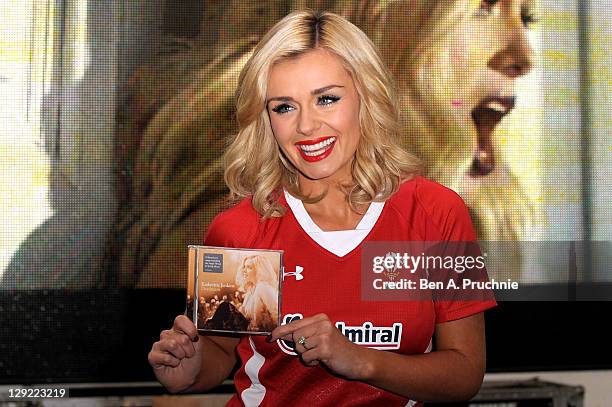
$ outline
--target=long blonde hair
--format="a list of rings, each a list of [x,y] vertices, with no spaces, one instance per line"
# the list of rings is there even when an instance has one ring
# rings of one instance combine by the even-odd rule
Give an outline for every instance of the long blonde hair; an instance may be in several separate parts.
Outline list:
[[[389,2],[386,9],[386,24],[381,29],[379,45],[383,53],[383,58],[393,75],[398,85],[404,135],[402,146],[424,160],[425,175],[453,189],[461,195],[468,207],[479,239],[483,241],[505,241],[503,253],[488,262],[487,267],[499,278],[520,278],[523,253],[520,242],[538,215],[532,202],[520,180],[505,160],[498,143],[494,154],[499,157],[494,172],[476,179],[466,176],[472,162],[477,140],[439,106],[439,98],[446,96],[454,90],[446,88],[445,69],[425,74],[433,66],[445,67],[434,62],[447,53],[451,46],[450,41],[466,19],[471,18],[480,6],[480,2],[464,0],[417,0]]]
[[[459,168],[465,160],[473,155],[475,141],[466,139],[465,132],[453,118],[445,112],[440,110],[436,102],[440,98],[452,93],[452,89],[446,88],[445,76],[449,67],[440,64],[442,69],[428,76],[425,71],[434,66],[433,62],[447,53],[448,41],[453,36],[463,20],[470,17],[478,5],[471,5],[467,0],[419,0],[408,2],[403,1],[390,3],[387,9],[387,23],[383,29],[381,40],[384,44],[396,39],[395,45],[383,47],[383,57],[398,85],[404,135],[402,142],[403,147],[419,156],[424,162],[428,176],[448,186],[456,174],[447,171],[452,168]],[[443,134],[444,144],[437,142]]]
[[[255,284],[260,283],[267,283],[274,287],[278,284],[278,276],[275,272],[271,261],[266,257],[262,255],[249,255],[244,258],[238,271],[236,274],[236,284],[240,290],[244,292],[248,290],[248,285],[249,281],[247,280],[245,271],[247,264],[251,264],[255,267],[256,273],[256,280]]]
[[[399,109],[395,86],[374,45],[363,32],[342,17],[332,13],[305,10],[292,13],[281,20],[262,38],[240,74],[238,87],[236,91],[236,116],[239,127],[238,133],[233,137],[225,155],[225,180],[233,199],[239,199],[252,195],[254,208],[265,217],[281,217],[286,210],[277,201],[279,189],[283,186],[300,198],[309,199],[300,195],[297,186],[297,171],[289,161],[283,157],[272,132],[265,104],[269,71],[274,64],[319,48],[327,50],[338,56],[354,81],[360,100],[359,120],[362,133],[352,168],[354,184],[347,188],[347,200],[353,208],[377,200],[385,200],[397,190],[401,182],[419,172],[420,161],[400,147],[399,141],[401,136]]]

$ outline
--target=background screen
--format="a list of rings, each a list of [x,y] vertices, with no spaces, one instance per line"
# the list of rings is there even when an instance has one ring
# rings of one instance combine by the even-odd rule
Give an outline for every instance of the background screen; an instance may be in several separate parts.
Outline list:
[[[290,10],[306,7],[333,11],[346,17],[373,39],[397,84],[400,95],[404,134],[401,144],[424,160],[427,176],[457,191],[469,207],[482,244],[490,253],[488,267],[491,278],[518,280],[526,289],[517,300],[610,299],[612,225],[610,59],[611,39],[609,6],[603,1],[552,0],[495,2],[430,0],[408,1],[183,1],[120,2],[77,0],[7,0],[2,7],[0,35],[0,119],[0,311],[4,321],[0,336],[0,353],[33,355],[24,363],[8,358],[6,380],[50,378],[81,380],[117,378],[116,362],[109,356],[120,353],[135,368],[127,376],[145,375],[147,350],[155,336],[184,306],[188,245],[201,243],[208,223],[226,205],[221,156],[229,136],[236,132],[233,95],[240,71],[262,35]],[[512,368],[512,360],[498,360],[497,369]],[[511,9],[520,9],[520,19],[508,17]]]

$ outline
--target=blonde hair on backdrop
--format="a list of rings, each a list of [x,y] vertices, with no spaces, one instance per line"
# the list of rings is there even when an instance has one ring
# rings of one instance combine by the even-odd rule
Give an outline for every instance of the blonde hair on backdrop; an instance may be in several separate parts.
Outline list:
[[[447,51],[453,35],[464,20],[473,16],[480,6],[480,1],[464,0],[418,0],[389,2],[386,13],[386,23],[382,28],[379,45],[385,61],[398,85],[404,135],[402,146],[423,160],[427,176],[455,190],[462,196],[469,208],[480,239],[492,241],[517,241],[522,239],[526,228],[534,219],[533,205],[518,177],[501,163],[494,173],[476,180],[470,180],[465,177],[474,154],[476,141],[461,124],[456,122],[434,102],[440,98],[450,97],[453,90],[446,88],[445,76],[448,71],[438,70],[430,77],[425,76],[424,69],[431,67],[433,62]],[[503,154],[496,143],[496,155],[503,158]],[[520,263],[518,245],[513,256]],[[444,144],[434,142],[444,134]]]
[[[499,140],[493,144],[496,161],[495,170],[485,176],[471,178],[468,174],[472,164],[477,141],[469,122],[457,122],[445,108],[457,90],[448,86],[451,68],[437,60],[452,50],[454,38],[461,34],[458,30],[466,20],[472,18],[482,5],[481,1],[467,0],[417,0],[388,2],[386,9],[384,25],[380,27],[378,46],[398,85],[400,105],[402,113],[401,124],[405,134],[401,145],[424,161],[426,176],[453,189],[461,195],[469,209],[479,240],[487,242],[504,242],[496,256],[489,256],[488,268],[496,277],[519,279],[522,272],[523,252],[520,241],[525,238],[527,230],[539,216],[534,203],[527,193],[524,185],[514,172]],[[534,1],[529,7],[537,7]]]
[[[472,158],[476,143],[456,121],[446,112],[440,109],[439,99],[453,95],[453,90],[447,87],[448,66],[436,65],[439,69],[427,76],[426,69],[431,69],[432,63],[446,53],[451,39],[463,20],[470,17],[479,6],[479,2],[468,0],[418,0],[389,2],[386,12],[386,22],[380,35],[383,57],[398,84],[400,105],[402,113],[401,122],[404,132],[403,147],[419,156],[425,163],[427,176],[458,191],[460,186],[456,184],[456,177],[464,172],[465,162]],[[445,143],[434,142],[442,137]]]
[[[256,273],[256,280],[253,284],[262,283],[266,283],[275,288],[278,283],[278,277],[270,260],[266,257],[262,255],[251,255],[245,257],[242,261],[239,269],[236,275],[236,284],[242,292],[248,291],[246,275],[247,273],[245,270],[248,264],[253,265]]]
[[[296,169],[281,153],[271,129],[265,102],[268,76],[271,68],[275,63],[298,57],[314,49],[324,49],[338,56],[353,79],[360,98],[360,126],[362,133],[352,168],[354,185],[347,186],[347,199],[353,208],[376,200],[383,201],[396,192],[402,182],[420,171],[420,161],[400,147],[401,132],[399,107],[394,84],[374,45],[362,31],[343,18],[333,13],[302,10],[290,14],[277,23],[262,39],[247,62],[240,75],[236,92],[236,114],[239,130],[232,140],[225,154],[225,181],[234,200],[252,196],[253,207],[264,217],[281,217],[286,210],[277,201],[277,194],[281,186],[302,199],[314,201],[322,197],[306,197],[301,195],[298,190]]]

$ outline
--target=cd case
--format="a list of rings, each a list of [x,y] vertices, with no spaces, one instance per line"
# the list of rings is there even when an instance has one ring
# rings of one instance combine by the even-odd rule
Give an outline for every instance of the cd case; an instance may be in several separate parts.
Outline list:
[[[259,335],[266,335],[279,326],[281,298],[281,276],[283,251],[271,250],[227,248],[207,246],[191,245],[188,248],[188,274],[186,315],[193,321],[200,333],[235,333]]]

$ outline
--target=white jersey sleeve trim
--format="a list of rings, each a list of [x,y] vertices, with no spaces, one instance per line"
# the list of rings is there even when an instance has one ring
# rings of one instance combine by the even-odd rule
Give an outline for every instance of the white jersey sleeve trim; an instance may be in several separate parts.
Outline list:
[[[266,393],[266,388],[259,380],[258,374],[266,359],[256,350],[255,345],[251,338],[249,336],[249,343],[253,351],[253,355],[248,360],[245,364],[245,372],[251,381],[251,385],[240,394],[242,401],[246,407],[256,407],[260,405],[264,398]]]

